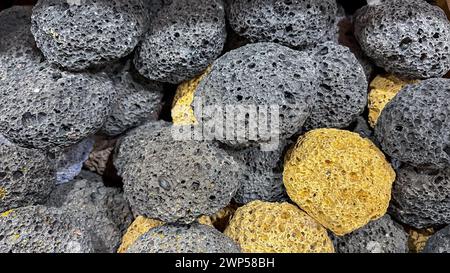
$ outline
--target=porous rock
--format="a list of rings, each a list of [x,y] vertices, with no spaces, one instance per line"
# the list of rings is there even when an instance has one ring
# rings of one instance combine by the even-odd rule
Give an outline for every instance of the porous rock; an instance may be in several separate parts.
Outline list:
[[[196,223],[189,226],[183,225],[166,225],[152,229],[141,237],[128,249],[127,253],[239,253],[240,249],[238,245],[229,238],[214,228]]]
[[[185,0],[183,1],[174,1],[164,6],[153,21],[148,32],[144,37],[142,42],[136,52],[134,63],[139,73],[151,80],[171,83],[176,84],[192,78],[207,68],[208,65],[220,55],[224,46],[226,37],[225,18],[225,14],[222,1],[216,0]]]
[[[125,194],[135,214],[170,223],[176,222],[186,224],[190,223],[202,215],[212,215],[230,203],[238,188],[241,177],[241,167],[232,157],[212,143],[188,140],[180,141],[175,138],[173,128],[169,123],[157,122],[144,125],[132,131],[120,141],[114,163],[119,173],[123,177]]]
[[[375,128],[375,135],[377,140],[381,145],[383,151],[393,158],[416,167],[424,167],[438,169],[442,169],[450,167],[450,95],[450,79],[428,79],[414,85],[407,86],[398,93],[383,110]]]

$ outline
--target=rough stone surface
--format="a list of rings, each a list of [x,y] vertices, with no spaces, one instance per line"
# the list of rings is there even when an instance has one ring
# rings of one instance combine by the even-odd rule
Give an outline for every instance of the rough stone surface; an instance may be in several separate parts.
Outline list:
[[[425,253],[450,253],[450,226],[447,226],[447,227],[437,232],[437,233],[430,237],[423,251]]]
[[[422,0],[394,0],[378,5],[364,7],[358,11],[355,22],[355,34],[364,51],[378,66],[383,67],[386,71],[414,79],[421,78],[441,77],[450,70],[450,23],[441,9]]]
[[[122,238],[122,242],[118,250],[118,253],[125,253],[131,245],[133,245],[139,238],[150,230],[154,228],[159,227],[165,224],[165,223],[158,220],[151,219],[140,216],[138,216],[132,223],[128,228],[126,232]],[[202,224],[212,226],[211,220],[208,216],[203,216],[198,219],[198,223]]]
[[[367,104],[367,91],[368,85],[364,70],[355,56],[347,47],[341,46],[333,42],[327,42],[318,46],[311,51],[315,61],[315,65],[319,81],[319,90],[317,94],[317,99],[315,103],[310,116],[305,124],[306,129],[327,128],[344,128],[350,125],[364,110]]]
[[[383,151],[393,158],[416,167],[425,167],[441,169],[450,167],[450,79],[429,79],[414,85],[410,85],[401,90],[397,95],[383,110],[375,128],[375,135],[377,140],[381,145]]]
[[[195,223],[189,226],[177,225],[165,225],[151,230],[142,236],[128,249],[127,253],[239,253],[240,249],[238,245],[229,238],[214,228],[204,225]]]
[[[419,229],[444,225],[450,223],[450,168],[439,171],[415,168],[408,166],[402,166],[397,172],[397,178],[393,188],[392,197],[393,200],[390,208],[392,215],[402,222],[408,225]]]
[[[108,160],[113,152],[116,144],[116,139],[110,139],[103,136],[96,135],[94,136],[95,142],[93,150],[90,154],[88,160],[84,163],[84,167],[92,172],[96,173],[102,176],[107,168]]]
[[[90,253],[94,252],[90,235],[87,231],[73,222],[69,215],[58,209],[41,206],[31,206],[9,211],[0,214],[0,253]]]
[[[44,58],[37,48],[32,34],[30,30],[31,22],[31,6],[14,6],[0,12],[0,87],[2,86],[3,82],[17,72],[19,72],[26,67],[34,65],[40,62]]]
[[[220,55],[224,46],[226,37],[225,18],[225,14],[222,1],[216,0],[185,0],[183,1],[173,1],[163,7],[151,24],[149,32],[145,35],[142,42],[137,50],[134,62],[137,69],[142,75],[149,79],[163,82],[167,82],[176,84],[192,78],[206,69],[208,65]]]
[[[301,208],[325,227],[337,235],[342,236],[364,226],[370,221],[381,217],[386,213],[391,196],[392,185],[395,179],[395,172],[382,153],[370,140],[362,138],[358,134],[347,131],[332,129],[318,129],[309,132],[299,138],[298,142],[286,155],[284,166],[283,179],[289,197]]]
[[[210,72],[199,85],[194,98],[194,112],[197,120],[209,124],[213,119],[226,120],[226,106],[239,106],[233,109],[234,117],[234,128],[240,128],[243,126],[238,124],[252,107],[262,106],[269,110],[271,106],[276,106],[279,111],[279,125],[277,137],[287,138],[300,131],[304,123],[308,117],[316,99],[317,81],[313,61],[307,54],[273,43],[258,43],[245,46],[227,53],[214,62]],[[253,144],[262,144],[272,137],[267,135],[259,127],[267,127],[260,123],[258,124],[258,132],[254,139],[247,137],[248,132],[236,130],[233,140],[230,136],[218,140],[230,146],[247,146]],[[200,119],[198,111],[195,107],[201,101],[205,110],[213,110],[214,116],[204,116]],[[270,126],[272,115],[269,111],[266,115]],[[252,128],[256,124],[253,119]],[[219,115],[223,112],[223,117]]]
[[[92,66],[108,63],[130,54],[136,46],[147,28],[149,11],[145,7],[142,0],[70,0],[39,0],[33,9],[31,30],[36,40],[38,46],[49,61],[70,70],[82,70]]]
[[[134,76],[128,63],[123,70],[112,76],[113,81],[118,94],[112,107],[111,114],[108,118],[101,131],[108,136],[116,136],[121,134],[132,128],[149,121],[156,121],[162,109],[163,87],[160,83],[148,81],[137,76]]]
[[[326,231],[322,226],[304,212],[294,205],[287,203],[271,203],[259,201],[254,201],[238,209],[231,220],[229,225],[225,231],[225,234],[240,244],[243,252],[250,253],[330,253],[334,252],[333,244]]]
[[[44,64],[39,66],[28,68],[9,80],[5,87],[0,90],[0,132],[11,141],[25,147],[31,147],[49,150],[66,148],[97,132],[102,126],[110,111],[110,104],[114,94],[114,87],[109,79],[104,74],[80,73],[65,72]]]
[[[408,238],[407,234],[401,226],[393,221],[389,215],[386,215],[379,219],[371,222],[366,225],[366,226],[342,237],[333,236],[333,241],[335,246],[336,252],[341,253],[408,253]]]
[[[368,105],[369,111],[369,122],[372,127],[375,127],[379,117],[384,108],[403,88],[409,84],[418,83],[414,80],[408,80],[402,79],[396,76],[391,74],[392,75],[379,75],[373,79],[373,80],[370,84],[370,89]]]
[[[70,181],[81,172],[84,162],[88,159],[89,155],[93,148],[94,144],[94,140],[92,138],[88,138],[83,140],[79,143],[74,145],[63,151],[57,153],[57,172],[56,183],[59,184],[66,183]]]
[[[251,0],[247,1],[235,0],[230,2],[229,11],[229,18],[232,28],[239,34],[247,38],[253,42],[276,42],[292,47],[302,47],[314,45],[321,42],[325,42],[329,37],[329,30],[333,28],[335,23],[338,9],[335,0],[326,0],[322,1],[310,0],[296,0],[292,1],[272,0]]]
[[[53,191],[47,204],[49,206],[61,208],[76,223],[90,233],[92,240],[95,252],[106,253],[115,253],[120,244],[122,236],[132,219],[132,214],[121,190],[116,188],[109,188],[105,187],[100,177],[95,174],[83,171],[79,178],[72,182],[60,185]]]
[[[269,202],[286,201],[288,198],[284,187],[282,178],[283,166],[283,153],[286,145],[283,143],[274,151],[262,151],[258,148],[248,148],[241,150],[235,150],[227,149],[227,152],[233,156],[239,164],[243,164],[244,167],[242,168],[245,172],[239,189],[234,197],[235,202],[241,204],[245,204],[255,200],[267,201]]]
[[[119,173],[124,178],[124,188],[125,194],[135,214],[170,223],[176,222],[186,224],[191,223],[201,215],[211,215],[228,205],[238,189],[241,178],[241,167],[232,157],[212,143],[189,141],[180,141],[173,138],[172,133],[172,127],[169,123],[159,122],[144,125],[130,132],[126,137],[121,140],[114,163]]]
[[[0,143],[0,213],[9,209],[38,204],[45,202],[53,188],[56,181],[55,168],[55,163],[44,153],[38,150],[32,149],[22,148],[12,144]]]

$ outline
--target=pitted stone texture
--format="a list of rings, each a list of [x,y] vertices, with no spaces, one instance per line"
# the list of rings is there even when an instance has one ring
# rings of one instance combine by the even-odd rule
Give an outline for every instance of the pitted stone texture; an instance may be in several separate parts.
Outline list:
[[[450,253],[450,226],[447,226],[447,227],[437,232],[437,233],[430,237],[423,251],[425,253]]]
[[[277,138],[285,139],[300,131],[304,123],[308,117],[316,99],[317,88],[316,75],[313,61],[306,53],[297,51],[274,43],[258,43],[245,46],[227,53],[214,62],[210,72],[200,83],[195,93],[193,105],[196,118],[204,123],[216,123],[217,119],[230,122],[226,112],[226,106],[236,106],[232,114],[227,114],[233,117],[234,128],[243,128],[240,124],[250,109],[259,107],[258,112],[264,109],[269,110],[259,123],[256,137],[248,138],[249,133],[242,130],[235,130],[234,135],[217,140],[231,146],[240,147],[267,142],[274,135],[268,135],[261,127],[280,130]],[[214,116],[205,115],[199,119],[199,111],[195,107],[197,103],[202,103],[204,111],[211,110]],[[272,116],[276,114],[280,125],[273,128],[275,123]],[[279,115],[271,110],[274,105],[279,111]],[[249,123],[254,128],[256,118]],[[266,118],[269,127],[263,123]]]
[[[364,7],[358,11],[355,22],[355,34],[364,51],[378,66],[382,67],[388,72],[415,79],[438,77],[445,75],[450,69],[450,23],[441,9],[421,0],[391,0],[380,5],[368,6]]]
[[[196,223],[189,226],[177,225],[166,225],[152,229],[141,237],[128,249],[127,253],[239,253],[240,249],[238,245],[229,238],[214,228]]]
[[[233,29],[239,34],[249,39],[253,42],[276,42],[292,47],[301,47],[310,46],[329,40],[329,30],[333,28],[335,24],[338,8],[335,0],[326,0],[322,1],[310,0],[296,0],[292,1],[272,0],[251,0],[247,1],[235,0],[230,2],[229,17],[230,23]]]
[[[222,1],[216,0],[186,0],[182,1],[173,1],[163,7],[151,24],[149,32],[145,35],[142,42],[137,50],[134,62],[137,69],[142,75],[151,80],[171,83],[176,84],[192,78],[204,70],[219,56],[223,49],[226,39],[225,14]]]
[[[31,22],[31,6],[14,6],[0,12],[0,86],[2,85],[4,80],[11,77],[11,75],[22,70],[26,67],[37,64],[44,58],[37,48],[32,34],[30,30]]]
[[[101,178],[95,174],[83,171],[78,179],[66,184],[60,185],[53,191],[47,205],[61,208],[75,222],[91,234],[93,245],[95,252],[106,253],[115,253],[120,244],[122,236],[128,226],[132,220],[132,215],[128,205],[120,189],[105,187]]]
[[[371,222],[360,229],[341,237],[333,236],[333,241],[335,246],[336,252],[341,253],[408,253],[408,238],[407,234],[401,226],[393,221],[389,215],[386,215],[379,219]]]
[[[94,144],[94,138],[87,138],[63,151],[57,153],[57,174],[56,183],[59,184],[66,183],[70,181],[76,177],[81,172],[84,162],[88,159],[89,155],[93,148]]]
[[[393,158],[409,164],[416,167],[425,167],[437,169],[450,168],[450,79],[429,79],[414,85],[409,85],[399,92],[383,110],[375,128],[375,135],[377,140],[381,145],[383,151]]]
[[[53,188],[56,181],[55,168],[55,163],[44,153],[38,150],[24,148],[11,144],[0,144],[0,212],[15,208],[32,205],[41,204],[45,202]]]
[[[78,73],[64,72],[50,66],[42,65],[37,67],[29,68],[9,80],[5,88],[0,89],[0,132],[12,142],[22,146],[51,150],[66,148],[97,132],[102,126],[110,111],[111,100],[114,95],[114,87],[109,79],[104,74]]]
[[[392,196],[393,200],[390,209],[392,215],[402,222],[408,225],[419,229],[444,225],[450,223],[450,168],[439,171],[415,168],[408,166],[402,166],[397,172],[397,178],[393,188]]]
[[[334,248],[332,242],[327,233],[326,229],[300,209],[294,205],[287,203],[273,203],[258,201],[254,201],[249,203],[242,207],[238,208],[225,231],[225,234],[240,244],[243,252],[248,253],[334,253]]]
[[[135,214],[170,223],[176,222],[186,224],[190,223],[202,215],[211,215],[228,205],[238,189],[242,171],[239,164],[223,150],[209,142],[180,141],[173,138],[172,133],[173,127],[168,123],[160,122],[147,124],[132,131],[122,139],[114,162],[119,174],[123,177],[125,194]]]
[[[137,76],[133,75],[128,63],[122,71],[118,71],[118,74],[111,76],[117,92],[117,97],[112,107],[111,114],[102,128],[102,132],[109,136],[116,136],[121,134],[132,128],[149,121],[156,121],[162,109],[163,89],[162,83],[152,82]]]
[[[87,231],[75,224],[70,217],[61,210],[54,208],[49,208],[42,206],[31,206],[5,212],[0,214],[0,253],[90,253],[94,252],[90,235]]]
[[[287,201],[288,198],[282,181],[283,163],[283,153],[286,143],[280,143],[278,147],[275,151],[262,151],[258,148],[254,148],[252,147],[241,150],[237,150],[227,149],[227,152],[233,156],[239,164],[243,164],[243,168],[244,172],[240,187],[235,196],[234,197],[235,203],[244,204],[257,200],[272,202]]]
[[[31,30],[38,46],[49,61],[66,69],[79,71],[93,66],[107,63],[128,55],[132,52],[147,29],[149,12],[142,0],[79,0],[75,1],[59,0],[39,0],[33,10]]]
[[[337,235],[342,236],[362,227],[371,221],[380,218],[386,213],[391,197],[392,185],[395,179],[395,172],[381,151],[369,140],[363,138],[359,135],[348,131],[333,129],[315,129],[300,137],[295,146],[287,153],[284,165],[283,180],[289,197],[306,212],[325,227]]]
[[[333,42],[328,42],[318,46],[311,51],[315,61],[315,66],[318,73],[319,85],[319,89],[316,102],[314,105],[310,116],[305,124],[306,129],[327,128],[344,128],[350,125],[364,110],[367,104],[367,93],[368,85],[365,73],[363,68],[355,56],[347,47],[341,46]]]

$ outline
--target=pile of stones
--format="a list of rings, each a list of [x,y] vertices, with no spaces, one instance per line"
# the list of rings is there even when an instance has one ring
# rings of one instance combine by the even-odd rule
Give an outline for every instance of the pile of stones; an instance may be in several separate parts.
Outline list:
[[[93,253],[240,253],[365,253],[450,252],[450,80],[444,76],[450,71],[450,25],[447,1],[406,0],[370,1],[355,8],[345,1],[283,0],[38,0],[34,6],[13,6],[0,11],[0,252]]]

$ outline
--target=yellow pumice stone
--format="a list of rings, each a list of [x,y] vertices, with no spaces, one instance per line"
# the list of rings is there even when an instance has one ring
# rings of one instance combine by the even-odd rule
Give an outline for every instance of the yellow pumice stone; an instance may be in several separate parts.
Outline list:
[[[369,124],[374,128],[382,111],[389,102],[396,96],[398,92],[402,90],[406,85],[411,84],[419,82],[415,80],[404,80],[397,77],[393,75],[378,75],[370,84],[370,90],[368,102],[369,114]]]
[[[289,196],[303,210],[325,227],[340,236],[344,235],[362,227],[372,220],[378,219],[386,213],[391,196],[391,188],[396,176],[394,170],[386,160],[384,155],[370,140],[362,138],[359,134],[337,129],[318,129],[307,133],[299,139],[297,143],[286,155],[283,176],[283,181]]]
[[[260,201],[253,201],[240,208],[238,208],[225,231],[225,234],[240,244],[242,251],[246,253],[334,253],[334,248],[331,240],[328,236],[326,229],[305,213],[294,205],[287,203],[272,203]]]
[[[164,225],[164,222],[148,218],[142,216],[138,216],[128,228],[122,239],[122,242],[117,252],[120,253],[125,253],[132,244],[142,235],[146,233],[151,229]],[[198,219],[200,224],[212,226],[211,220],[208,216],[203,216]]]
[[[435,232],[433,228],[429,228],[429,229],[420,230],[412,229],[409,230],[409,238],[408,242],[410,251],[414,253],[421,253],[425,246],[428,240]]]
[[[197,123],[194,113],[194,111],[191,106],[194,99],[195,92],[198,86],[211,69],[209,66],[202,74],[198,76],[179,85],[178,87],[173,101],[171,113],[174,125],[191,125]]]

